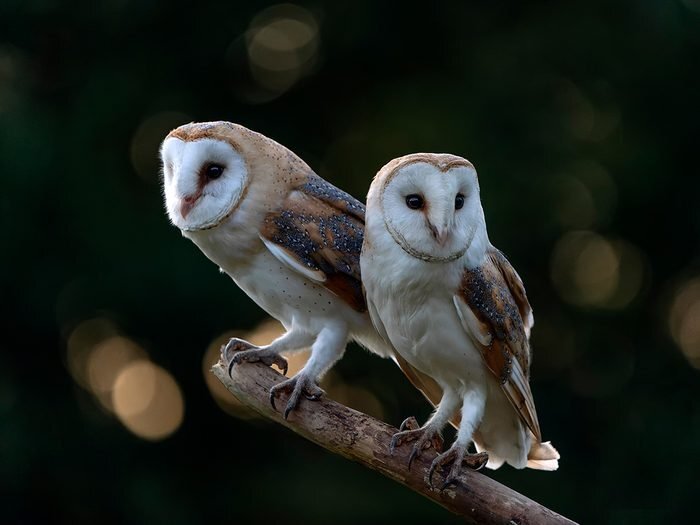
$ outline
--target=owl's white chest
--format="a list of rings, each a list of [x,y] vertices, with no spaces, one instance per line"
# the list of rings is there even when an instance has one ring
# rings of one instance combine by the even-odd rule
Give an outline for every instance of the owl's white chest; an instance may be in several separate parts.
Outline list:
[[[386,327],[391,342],[400,354],[415,367],[442,383],[458,387],[457,383],[482,382],[486,371],[480,354],[467,336],[462,327],[451,298],[447,296],[432,296],[428,295],[409,302],[397,296],[387,298],[383,309],[385,313],[381,314],[383,318],[392,320]]]
[[[486,381],[487,371],[479,351],[472,343],[462,326],[453,302],[453,296],[458,286],[461,269],[457,264],[439,265],[409,259],[405,254],[386,254],[364,259],[362,268],[368,296],[382,321],[388,337],[397,352],[413,366],[437,380],[441,385],[459,389],[466,384],[475,382],[481,384]],[[382,271],[379,269],[391,267],[392,271]]]

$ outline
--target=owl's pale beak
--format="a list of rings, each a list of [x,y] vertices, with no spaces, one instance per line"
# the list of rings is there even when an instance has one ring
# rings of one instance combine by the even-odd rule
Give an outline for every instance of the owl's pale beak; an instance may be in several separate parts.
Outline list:
[[[447,242],[449,238],[450,230],[447,228],[441,228],[443,229],[438,229],[436,237],[436,240],[440,246],[444,247]]]
[[[450,228],[446,225],[441,227],[433,225],[431,222],[428,222],[428,226],[435,241],[443,248],[449,238]]]
[[[180,208],[180,212],[183,218],[186,218],[201,196],[201,191],[193,195],[185,196],[182,200]]]

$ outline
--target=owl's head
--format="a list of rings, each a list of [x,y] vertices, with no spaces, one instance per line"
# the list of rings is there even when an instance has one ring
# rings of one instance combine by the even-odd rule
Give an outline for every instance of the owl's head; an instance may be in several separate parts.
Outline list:
[[[381,169],[375,178],[368,194],[368,222],[370,213],[380,210],[386,229],[396,243],[410,256],[429,262],[448,262],[460,258],[473,246],[477,252],[482,252],[488,242],[484,217],[479,194],[479,186],[476,171],[471,163],[465,159],[454,155],[420,153],[405,156],[391,161]]]
[[[171,131],[165,139],[160,150],[163,173],[163,189],[167,213],[172,223],[183,231],[195,231],[208,229],[217,226],[233,213],[245,194],[249,180],[249,169],[241,149],[242,139],[253,133],[245,128],[226,122],[188,123]]]

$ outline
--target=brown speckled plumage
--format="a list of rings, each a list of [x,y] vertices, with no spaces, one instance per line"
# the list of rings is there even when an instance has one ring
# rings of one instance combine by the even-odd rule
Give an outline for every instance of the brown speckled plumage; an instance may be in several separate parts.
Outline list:
[[[485,263],[478,267],[464,272],[459,292],[460,296],[469,307],[483,327],[491,336],[491,343],[487,346],[476,343],[489,370],[499,379],[506,395],[517,411],[523,421],[530,429],[538,440],[542,439],[532,394],[529,387],[530,347],[524,324],[529,317],[530,307],[521,280],[504,255],[498,249],[492,248],[488,251]],[[513,376],[519,369],[524,374],[523,381]],[[514,369],[513,362],[514,358],[519,362],[519,367]]]
[[[279,211],[268,214],[265,218],[261,236],[281,246],[302,264],[312,270],[319,270],[326,275],[324,286],[347,302],[356,311],[365,312],[366,307],[361,284],[359,259],[363,240],[364,222],[364,205],[349,195],[314,174],[309,172],[305,181],[290,192]]]

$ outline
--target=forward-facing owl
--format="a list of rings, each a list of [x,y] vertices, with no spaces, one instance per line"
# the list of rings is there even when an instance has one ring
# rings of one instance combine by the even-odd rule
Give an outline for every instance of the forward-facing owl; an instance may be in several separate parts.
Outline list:
[[[376,332],[367,313],[360,278],[359,259],[364,231],[364,205],[316,175],[306,163],[282,145],[245,127],[227,122],[185,124],[169,133],[161,147],[165,204],[170,221],[263,309],[281,322],[287,332],[267,346],[258,348],[235,338],[226,347],[231,350],[244,350],[233,354],[232,364],[244,361],[260,361],[286,368],[286,363],[279,353],[311,347],[311,357],[298,375],[273,387],[270,397],[272,404],[279,390],[292,391],[285,412],[285,418],[303,396],[313,399],[321,396],[318,380],[342,355],[349,340],[354,340],[379,355],[388,356],[391,350]]]
[[[453,463],[445,482],[454,481],[463,462],[496,469],[506,462],[517,468],[557,469],[559,454],[548,442],[542,444],[540,428],[529,383],[531,352],[528,338],[534,320],[522,281],[503,254],[489,243],[476,172],[470,162],[454,155],[421,153],[398,158],[385,165],[376,176],[368,193],[365,236],[361,265],[369,312],[378,331],[394,348],[403,371],[437,408],[423,428],[402,429],[392,440],[392,447],[407,441],[416,441],[411,458],[432,442],[450,419],[459,431],[452,447],[433,461],[428,478],[432,479],[435,469]],[[472,455],[466,450],[473,439],[479,454]]]

